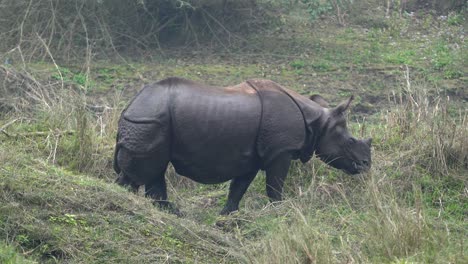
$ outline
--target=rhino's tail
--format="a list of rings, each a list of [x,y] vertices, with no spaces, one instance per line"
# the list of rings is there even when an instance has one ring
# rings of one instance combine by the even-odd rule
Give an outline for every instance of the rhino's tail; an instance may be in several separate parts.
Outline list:
[[[120,148],[120,144],[118,142],[119,135],[117,132],[116,143],[114,154],[113,166],[114,170],[117,174],[120,174],[121,170],[122,169],[118,166],[117,157]]]

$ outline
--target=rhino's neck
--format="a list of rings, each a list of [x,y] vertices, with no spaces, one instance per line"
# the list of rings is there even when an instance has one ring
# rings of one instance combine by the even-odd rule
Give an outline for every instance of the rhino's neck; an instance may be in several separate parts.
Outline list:
[[[330,119],[330,114],[328,109],[322,108],[321,110],[322,112],[319,118],[311,124],[309,124],[309,130],[303,150],[301,152],[301,156],[300,158],[303,163],[307,162],[312,156],[317,149],[319,143],[325,131]]]

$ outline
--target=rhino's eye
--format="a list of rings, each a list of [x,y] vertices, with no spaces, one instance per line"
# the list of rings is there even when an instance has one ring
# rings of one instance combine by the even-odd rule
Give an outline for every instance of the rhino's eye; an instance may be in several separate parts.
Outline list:
[[[357,142],[357,140],[355,138],[351,137],[350,137],[348,141],[350,144],[353,144]]]

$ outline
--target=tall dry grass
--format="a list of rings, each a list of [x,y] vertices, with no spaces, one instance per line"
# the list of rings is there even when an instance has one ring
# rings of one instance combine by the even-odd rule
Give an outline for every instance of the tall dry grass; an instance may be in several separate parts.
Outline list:
[[[316,191],[324,190],[330,195],[324,196],[312,193],[306,198],[291,202],[287,220],[256,245],[248,247],[247,254],[252,263],[380,263],[398,259],[416,259],[422,261],[435,262],[438,258],[439,245],[447,243],[447,234],[434,229],[424,211],[420,202],[415,207],[411,208],[401,204],[401,198],[397,197],[395,189],[388,183],[381,183],[378,175],[370,175],[360,188],[359,195],[343,195],[345,191],[338,185],[318,184]],[[359,200],[357,205],[351,204]],[[331,194],[332,189],[337,193]]]
[[[454,100],[444,93],[428,94],[426,87],[428,83],[417,83],[413,84],[409,78],[408,68],[405,74],[405,84],[400,92],[393,95],[393,108],[382,115],[383,130],[379,133],[383,142],[396,142],[395,148],[391,150],[398,154],[398,161],[407,166],[419,166],[424,168],[433,175],[440,176],[448,176],[451,169],[468,169],[468,163],[468,121],[468,108],[462,103]]]
[[[70,169],[89,173],[99,177],[114,178],[114,174],[110,172],[112,160],[112,153],[115,142],[115,133],[117,129],[117,121],[123,106],[120,91],[100,100],[102,105],[94,106],[94,98],[87,96],[87,87],[68,83],[62,78],[50,78],[44,77],[41,71],[28,68],[17,68],[0,66],[0,93],[1,97],[0,106],[2,119],[6,120],[5,124],[1,126],[1,133],[5,140],[17,140],[26,142],[35,141],[35,154],[44,156],[48,162],[66,167]],[[90,60],[85,62],[82,68],[89,69],[92,62]],[[88,79],[91,72],[87,71],[84,76]],[[61,71],[57,67],[57,72]]]

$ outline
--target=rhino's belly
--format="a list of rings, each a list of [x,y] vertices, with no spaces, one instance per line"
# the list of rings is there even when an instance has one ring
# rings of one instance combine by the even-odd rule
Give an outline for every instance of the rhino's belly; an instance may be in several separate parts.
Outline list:
[[[215,92],[180,90],[173,98],[171,107],[172,111],[172,140],[171,161],[178,173],[201,183],[220,183],[250,172],[258,165],[258,158],[255,146],[259,127],[261,112],[260,100],[256,94],[231,93],[227,94],[219,91]]]
[[[239,155],[235,155],[231,151],[224,154],[213,152],[209,153],[205,152],[195,153],[173,153],[173,158],[171,161],[177,173],[181,175],[189,178],[197,182],[207,184],[213,184],[225,182],[234,178],[243,176],[259,169],[259,165],[258,158],[254,152],[236,153]]]

